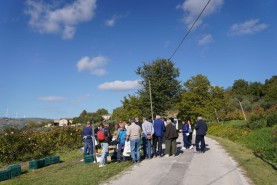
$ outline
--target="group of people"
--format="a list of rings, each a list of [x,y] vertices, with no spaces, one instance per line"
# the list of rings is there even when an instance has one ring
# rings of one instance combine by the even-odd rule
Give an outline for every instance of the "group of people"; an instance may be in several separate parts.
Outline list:
[[[159,157],[164,157],[175,156],[177,151],[177,145],[176,141],[179,135],[178,131],[175,126],[173,118],[169,119],[161,119],[161,116],[157,115],[155,120],[151,123],[144,116],[141,123],[138,118],[129,118],[130,126],[125,122],[119,122],[116,130],[114,136],[111,135],[110,129],[108,123],[101,124],[93,132],[90,121],[88,122],[82,133],[82,137],[84,142],[84,154],[93,154],[93,144],[95,137],[101,146],[102,151],[99,163],[99,167],[103,167],[107,162],[108,149],[110,144],[117,144],[117,162],[126,161],[126,155],[123,155],[123,150],[126,144],[130,144],[130,151],[132,163],[141,163],[141,158],[148,159]],[[184,145],[181,150],[189,149],[193,149],[192,139],[194,130],[196,131],[195,146],[198,153],[205,152],[205,142],[204,137],[207,131],[207,124],[202,119],[202,117],[198,117],[193,129],[189,119],[183,124],[182,129]],[[165,154],[163,153],[162,146],[165,142]],[[143,158],[140,153],[141,148],[141,140],[142,142],[142,146]],[[201,141],[201,147],[198,146]]]

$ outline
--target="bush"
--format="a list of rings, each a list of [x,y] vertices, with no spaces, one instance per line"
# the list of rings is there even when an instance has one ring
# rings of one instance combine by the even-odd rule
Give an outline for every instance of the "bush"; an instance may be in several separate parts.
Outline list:
[[[220,137],[226,138],[230,140],[235,141],[240,139],[244,137],[249,133],[249,129],[245,128],[236,128],[231,126],[227,126],[220,124],[210,124],[208,130],[208,134],[209,134]]]
[[[32,159],[38,159],[52,154],[56,151],[64,148],[69,149],[74,149],[78,148],[82,146],[81,132],[82,128],[80,127],[53,127],[45,130],[41,129],[37,130],[27,129],[26,128],[21,130],[17,129],[7,129],[0,132],[0,162],[7,163],[11,163],[17,161],[24,161]]]
[[[267,125],[269,127],[271,127],[275,125],[276,123],[277,125],[277,113],[275,112],[276,113],[272,113],[268,115],[266,119]]]
[[[264,128],[253,131],[250,133],[245,137],[240,140],[240,142],[241,142],[254,151],[254,153],[258,154],[261,157],[267,160],[272,162],[275,166],[277,163],[277,125],[276,127],[270,128]]]
[[[264,115],[260,114],[251,114],[250,113],[249,118],[247,122],[247,127],[251,129],[256,129],[266,127],[266,118],[265,120]]]

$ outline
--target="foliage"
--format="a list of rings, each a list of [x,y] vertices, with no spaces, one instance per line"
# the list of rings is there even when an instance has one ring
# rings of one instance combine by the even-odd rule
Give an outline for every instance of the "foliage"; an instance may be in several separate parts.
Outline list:
[[[171,109],[179,99],[181,92],[181,86],[180,81],[176,80],[179,76],[179,69],[174,67],[174,63],[169,60],[165,59],[158,59],[148,64],[144,63],[143,66],[137,68],[136,74],[141,76],[143,80],[142,79],[142,83],[143,88],[138,91],[138,96],[141,101],[141,105],[140,109],[142,110],[142,114],[146,116],[150,115],[151,111],[150,106],[150,85],[151,87],[151,92],[153,105],[153,109],[154,115],[159,114],[163,114],[167,110]]]
[[[249,134],[250,130],[246,128],[234,128],[236,127],[221,124],[217,124],[213,123],[214,124],[209,124],[208,134],[214,135],[214,136],[226,138],[232,141],[236,141],[242,139],[244,137],[248,134]]]
[[[264,128],[256,130],[251,132],[244,138],[240,141],[240,142],[245,144],[248,148],[252,149],[256,154],[267,160],[272,162],[273,164],[277,165],[277,127],[272,127],[274,128]]]
[[[263,115],[264,114],[253,114],[255,113],[251,114],[250,115],[248,119],[247,124],[248,128],[252,129],[256,129],[265,127],[266,125],[266,121]]]
[[[129,117],[142,117],[142,110],[139,108],[143,106],[142,105],[140,99],[136,96],[134,96],[128,95],[128,98],[124,97],[124,100],[122,102],[125,114],[125,116],[124,120],[128,120]]]
[[[90,113],[85,110],[83,110],[79,116],[80,117],[76,117],[73,119],[73,123],[75,124],[79,123],[84,124],[89,121],[94,121],[95,123],[99,123],[103,121],[102,115],[103,116],[104,114],[108,114],[108,111],[106,109],[102,108],[100,109],[99,109],[95,112]]]
[[[225,138],[235,142],[243,144],[248,148],[252,150],[256,155],[261,157],[263,159],[276,166],[277,164],[277,126],[275,126],[271,128],[263,128],[252,130],[250,130],[246,128],[237,128],[229,125],[217,124],[210,124],[209,127],[208,133],[215,136]],[[253,120],[255,120],[254,117]]]
[[[277,112],[276,112],[269,114],[266,119],[267,125],[269,127],[271,127],[277,124]]]
[[[209,81],[207,77],[202,75],[198,75],[193,77],[184,83],[185,88],[185,92],[182,95],[181,100],[178,107],[179,109],[179,115],[187,115],[193,119],[194,119],[199,115],[201,115],[207,118],[215,120],[215,111],[220,109],[224,104],[225,103],[224,98],[224,91],[221,87],[215,86],[211,86]]]
[[[10,163],[16,161],[23,161],[33,159],[38,159],[45,156],[50,155],[54,152],[60,149],[65,148],[72,149],[80,147],[82,145],[81,134],[81,127],[53,127],[49,129],[43,130],[34,130],[27,127],[21,130],[17,129],[7,129],[0,132],[0,162],[6,163]]]

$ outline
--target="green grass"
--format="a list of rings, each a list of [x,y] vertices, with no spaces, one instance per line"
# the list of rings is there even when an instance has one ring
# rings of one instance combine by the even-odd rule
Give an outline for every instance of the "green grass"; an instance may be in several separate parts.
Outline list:
[[[277,171],[271,166],[266,163],[254,155],[252,150],[246,148],[245,146],[238,144],[226,139],[212,136],[209,136],[212,138],[218,141],[225,149],[230,155],[234,157],[234,159],[238,162],[239,166],[243,168],[246,172],[246,176],[250,178],[254,183],[256,185],[276,185],[277,183]]]
[[[223,122],[223,125],[225,125],[237,127],[246,127],[247,126],[247,122],[244,120],[230,120],[232,121],[227,121]]]
[[[29,184],[36,185],[71,185],[81,184],[83,185],[87,184],[94,185],[98,184],[102,181],[104,181],[122,171],[131,165],[131,162],[117,164],[113,162],[102,168],[99,168],[99,163],[89,163],[79,162],[83,155],[79,150],[75,150],[73,151],[65,151],[59,154],[61,158],[61,163],[48,166],[40,169],[34,170],[29,170],[27,162],[21,164],[23,174],[18,177],[13,179],[0,182],[0,185],[25,185]]]

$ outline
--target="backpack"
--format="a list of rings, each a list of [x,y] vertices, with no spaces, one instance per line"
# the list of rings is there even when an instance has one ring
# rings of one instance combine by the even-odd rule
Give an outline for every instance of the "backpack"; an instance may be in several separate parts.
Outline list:
[[[106,138],[106,136],[104,132],[104,129],[100,129],[97,133],[97,137],[99,141],[104,141]]]

